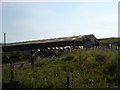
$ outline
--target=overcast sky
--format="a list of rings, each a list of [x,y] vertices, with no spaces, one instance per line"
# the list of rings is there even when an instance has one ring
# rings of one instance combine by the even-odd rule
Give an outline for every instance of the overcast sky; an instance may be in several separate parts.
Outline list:
[[[3,2],[2,5],[2,36],[4,32],[5,33],[7,34],[7,42],[14,42],[25,41],[43,39],[53,38],[71,36],[94,34],[96,38],[116,37],[118,36],[118,3],[116,2]]]

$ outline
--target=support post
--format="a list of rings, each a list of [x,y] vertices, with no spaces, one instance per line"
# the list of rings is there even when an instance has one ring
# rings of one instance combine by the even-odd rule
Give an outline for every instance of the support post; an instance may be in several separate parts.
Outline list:
[[[4,32],[4,46],[6,46],[6,34]]]

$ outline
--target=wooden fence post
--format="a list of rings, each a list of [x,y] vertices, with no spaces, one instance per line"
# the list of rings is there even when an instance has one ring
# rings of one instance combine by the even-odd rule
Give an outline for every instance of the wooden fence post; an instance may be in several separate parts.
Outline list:
[[[14,79],[14,62],[13,64],[12,60],[10,60],[10,74],[11,72],[10,82],[13,83]]]
[[[69,88],[69,84],[70,80],[69,82],[69,76],[67,76],[67,86],[65,87]]]
[[[20,70],[23,66],[25,63],[22,63],[19,68],[18,70]]]
[[[32,65],[34,65],[34,55],[32,54],[36,53],[32,50],[30,52],[30,60]]]

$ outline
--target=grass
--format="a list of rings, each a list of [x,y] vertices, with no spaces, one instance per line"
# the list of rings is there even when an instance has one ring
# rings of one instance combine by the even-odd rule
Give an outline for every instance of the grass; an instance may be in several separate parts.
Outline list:
[[[109,38],[99,39],[100,43],[104,43],[102,44],[108,43],[112,43],[114,45],[120,45],[120,41],[119,43],[120,39],[120,37],[116,38],[118,37],[114,38],[116,37],[112,38]]]
[[[32,66],[26,66],[21,70],[16,70],[14,73],[14,81],[19,83],[15,86],[13,87],[26,88],[66,88],[67,84],[67,77],[68,75],[70,80],[69,84],[69,88],[118,88],[118,87],[120,84],[118,81],[120,81],[119,77],[120,73],[118,73],[118,62],[119,54],[117,50],[110,50],[106,49],[102,50],[98,49],[85,49],[81,50],[75,50],[71,52],[58,57],[45,58],[36,60],[35,64]],[[9,68],[5,68],[7,69],[3,69],[3,84],[8,83],[9,83],[10,77],[10,73]]]

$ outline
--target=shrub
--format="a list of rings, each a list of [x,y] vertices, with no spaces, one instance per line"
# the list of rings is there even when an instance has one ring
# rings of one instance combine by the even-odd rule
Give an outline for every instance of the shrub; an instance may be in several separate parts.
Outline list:
[[[106,67],[103,69],[103,72],[106,74],[108,74],[112,75],[118,72],[118,68],[117,64],[113,63],[110,63],[104,66]]]
[[[38,63],[34,64],[34,67],[40,67],[44,65],[46,63],[43,62]]]
[[[100,52],[98,51],[99,52],[92,53],[92,56],[95,58],[97,62],[101,63],[105,61],[105,57],[106,57],[104,53],[102,51],[102,54],[100,50]]]
[[[95,60],[96,60],[94,57],[90,56],[86,58],[85,63],[85,64],[89,65],[87,64],[92,64],[96,62]]]
[[[74,56],[70,55],[68,55],[62,59],[64,60],[62,61],[69,61],[74,59]]]
[[[2,56],[2,63],[8,63],[9,61],[9,56]]]
[[[53,57],[49,59],[49,62],[55,61],[56,59],[56,57]]]
[[[120,81],[120,79],[118,74],[113,74],[115,75],[109,76],[111,75],[107,76],[106,81],[108,83],[113,83],[118,84],[119,82],[117,81]]]

